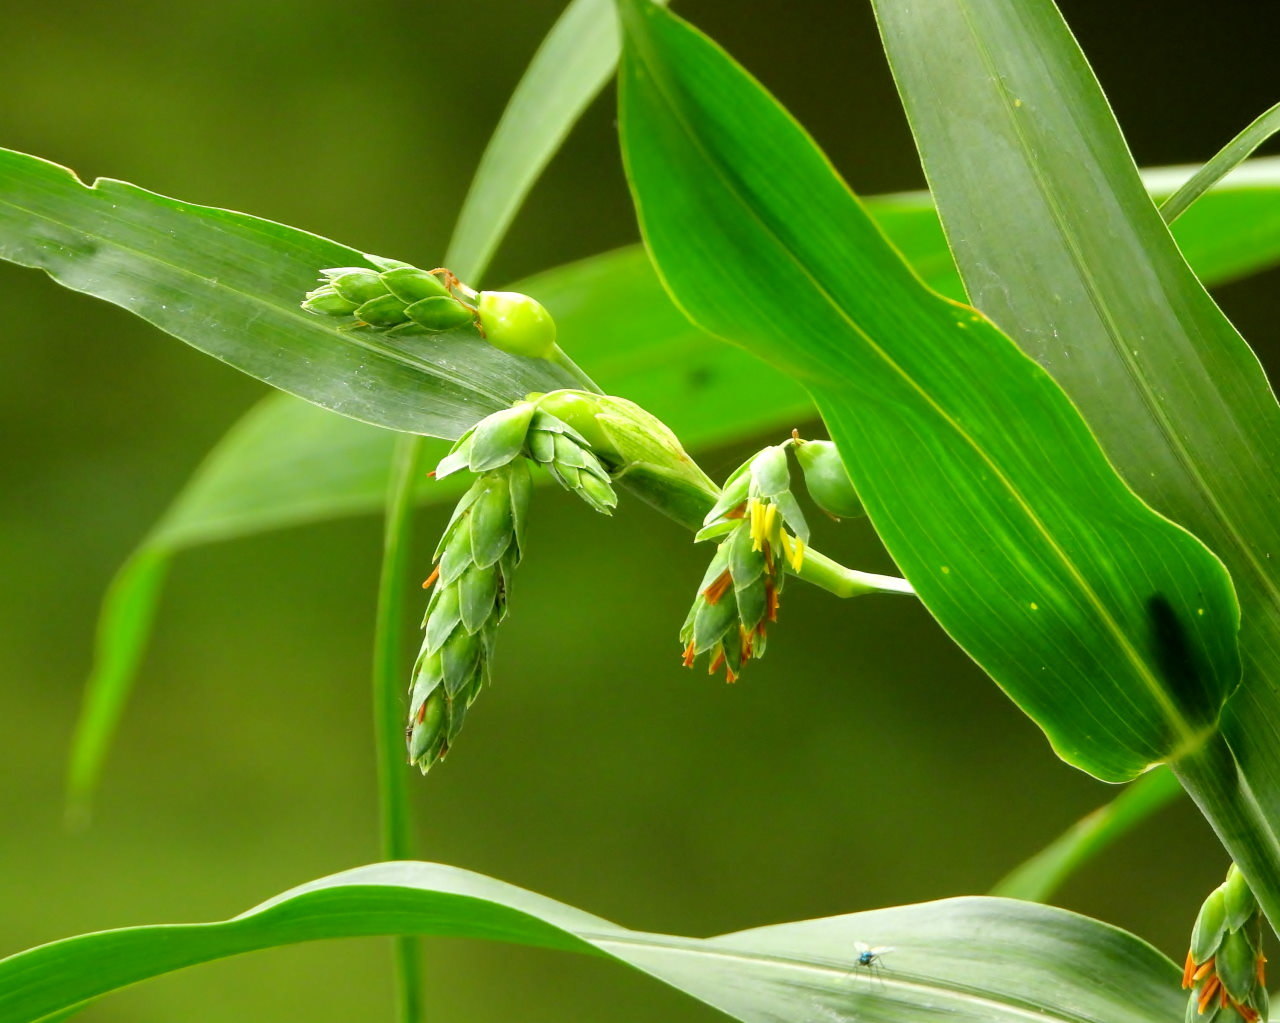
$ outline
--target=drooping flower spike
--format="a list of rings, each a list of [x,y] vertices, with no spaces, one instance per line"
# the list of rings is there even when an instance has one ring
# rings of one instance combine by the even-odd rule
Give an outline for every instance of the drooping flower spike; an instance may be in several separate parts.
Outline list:
[[[424,638],[413,676],[407,737],[410,761],[424,772],[446,755],[458,735],[469,707],[490,679],[497,627],[506,615],[513,574],[523,555],[523,536],[531,489],[528,461],[542,465],[554,479],[598,511],[609,515],[618,502],[609,476],[585,440],[569,426],[529,400],[486,417],[463,435],[434,471],[438,480],[466,468],[478,474],[475,482],[458,503],[434,556],[435,567],[425,586],[434,588],[423,623]]]
[[[734,682],[747,662],[765,654],[768,625],[777,620],[780,594],[788,571],[800,571],[809,537],[808,525],[791,490],[786,443],[764,449],[737,469],[727,480],[718,501],[708,514],[696,540],[720,539],[680,634],[684,665],[693,666],[699,656],[708,654],[708,671],[713,674],[723,668],[727,681]]]
[[[425,585],[434,587],[424,619],[424,641],[414,669],[410,694],[410,719],[407,735],[410,761],[424,772],[445,756],[460,730],[468,709],[489,679],[496,628],[505,617],[513,574],[522,557],[524,528],[532,486],[526,462],[520,458],[481,474],[456,507],[434,556],[435,568]]]
[[[1181,985],[1191,990],[1186,1013],[1186,1022],[1255,1023],[1268,1020],[1269,1003],[1265,980],[1265,956],[1262,950],[1263,919],[1258,903],[1240,871],[1233,863],[1225,880],[1204,902],[1196,919]]]

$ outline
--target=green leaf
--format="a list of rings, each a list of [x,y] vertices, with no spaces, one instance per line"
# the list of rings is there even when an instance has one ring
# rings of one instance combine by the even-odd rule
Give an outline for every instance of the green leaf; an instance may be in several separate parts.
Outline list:
[[[875,528],[921,598],[942,625],[1044,730],[1061,757],[1105,780],[1126,780],[1157,762],[1200,748],[1214,732],[1219,707],[1238,679],[1236,606],[1229,579],[1213,555],[1193,537],[1142,505],[1108,465],[1083,420],[1053,380],[983,316],[926,290],[894,252],[820,151],[779,105],[707,38],[647,2],[623,4],[626,39],[620,79],[620,126],[627,170],[646,243],[668,288],[696,323],[773,361],[805,383],[822,412]]]
[[[340,937],[416,934],[479,938],[614,958],[748,1023],[869,1020],[893,1023],[945,1017],[953,1023],[1023,1023],[1032,1016],[1068,1023],[1166,1023],[1182,1010],[1175,966],[1153,948],[1125,932],[1074,914],[1031,903],[985,898],[962,898],[764,927],[702,940],[633,931],[552,900],[468,871],[434,864],[403,862],[362,867],[306,884],[225,922],[137,927],[89,934],[48,944],[0,961],[0,1023],[28,1023],[54,1011],[163,973],[237,954],[300,942]],[[874,975],[854,965],[859,943],[892,947]]]
[[[1084,817],[1054,841],[1006,875],[991,891],[991,895],[1046,902],[1069,876],[1095,856],[1180,795],[1182,790],[1177,778],[1165,767],[1150,772],[1128,786],[1118,797]]]
[[[118,181],[102,179],[87,188],[67,169],[30,156],[0,149],[0,258],[43,269],[62,285],[122,306],[189,344],[273,386],[353,418],[409,432],[453,438],[474,421],[530,391],[574,385],[571,375],[544,360],[523,359],[498,351],[469,330],[431,337],[395,338],[366,329],[346,329],[328,318],[305,313],[298,304],[323,267],[370,265],[362,253],[322,238],[252,216],[179,202]]]
[[[617,25],[612,0],[572,0],[544,40],[512,96],[487,147],[473,179],[449,247],[446,263],[464,278],[480,277],[479,268],[486,267],[525,197],[584,110],[612,77],[619,51]]]
[[[1159,208],[1165,223],[1172,223],[1204,194],[1244,161],[1261,145],[1280,129],[1280,104],[1276,104],[1262,114],[1236,136]]]
[[[1171,229],[1182,253],[1205,285],[1226,283],[1276,264],[1280,259],[1280,158],[1272,157],[1247,161],[1219,180],[1176,220]],[[966,296],[929,192],[912,192],[866,198],[867,209],[894,245],[927,285],[953,299],[964,300]],[[1204,168],[1179,166],[1147,169],[1142,172],[1143,184],[1154,199],[1168,199],[1187,185]]]
[[[1224,714],[1223,729],[1230,746],[1177,765],[1181,777],[1250,881],[1274,925],[1280,922],[1280,592],[1271,552],[1280,550],[1276,465],[1280,465],[1280,410],[1256,358],[1195,277],[1144,190],[1107,101],[1057,9],[1047,0],[1008,5],[957,0],[931,0],[926,18],[915,3],[879,0],[877,10],[890,59],[967,287],[975,303],[1009,331],[1024,350],[1050,369],[1086,417],[1115,467],[1143,498],[1208,543],[1230,570],[1242,603],[1243,683]],[[948,110],[964,109],[963,126],[938,108],[944,97]]]

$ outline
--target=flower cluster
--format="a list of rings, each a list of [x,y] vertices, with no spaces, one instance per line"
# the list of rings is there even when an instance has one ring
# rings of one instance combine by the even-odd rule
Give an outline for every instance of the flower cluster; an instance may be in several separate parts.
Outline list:
[[[313,314],[344,319],[353,327],[371,328],[393,336],[428,335],[471,326],[496,347],[513,354],[539,358],[549,358],[555,350],[556,327],[546,308],[529,296],[512,292],[475,292],[444,267],[425,271],[403,262],[366,254],[366,258],[374,266],[322,269],[319,286],[305,295],[300,307]]]
[[[425,772],[448,752],[462,726],[467,711],[489,678],[496,629],[506,615],[512,576],[522,557],[524,525],[532,486],[526,462],[515,460],[481,475],[458,503],[434,556],[436,567],[424,586],[435,586],[424,619],[424,641],[413,673],[407,738],[410,761]]]
[[[680,634],[685,666],[692,666],[700,655],[708,653],[710,674],[723,667],[727,681],[735,681],[746,662],[765,653],[768,624],[777,621],[779,601],[787,570],[800,571],[809,535],[808,525],[790,488],[790,475],[785,444],[766,448],[736,470],[726,481],[720,497],[706,517],[697,540],[721,538]]]
[[[506,616],[512,578],[523,554],[524,526],[532,489],[528,461],[542,465],[555,480],[602,513],[609,514],[618,502],[610,478],[582,436],[562,421],[527,401],[488,416],[460,438],[434,472],[438,479],[467,468],[478,476],[457,505],[433,558],[436,566],[425,586],[435,586],[423,621],[424,639],[413,673],[407,738],[410,761],[425,772],[448,753],[477,694],[489,681],[497,627]]]
[[[1195,924],[1182,980],[1183,987],[1191,990],[1186,1019],[1232,1023],[1237,1019],[1252,1023],[1268,1019],[1268,995],[1265,984],[1265,957],[1261,949],[1262,915],[1256,899],[1238,868],[1233,863],[1224,882],[1203,903]]]

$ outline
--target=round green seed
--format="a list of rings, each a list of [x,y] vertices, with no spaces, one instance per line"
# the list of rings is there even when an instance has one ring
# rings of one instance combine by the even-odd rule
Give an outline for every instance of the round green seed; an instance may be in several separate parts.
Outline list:
[[[555,323],[545,308],[533,298],[519,293],[505,292],[481,292],[478,303],[480,324],[487,340],[499,349],[513,354],[537,358],[546,358],[554,351],[556,337]]]
[[[795,453],[802,470],[809,493],[815,503],[826,512],[838,518],[849,518],[862,515],[864,510],[849,478],[835,445],[828,441],[806,441],[795,446]]]

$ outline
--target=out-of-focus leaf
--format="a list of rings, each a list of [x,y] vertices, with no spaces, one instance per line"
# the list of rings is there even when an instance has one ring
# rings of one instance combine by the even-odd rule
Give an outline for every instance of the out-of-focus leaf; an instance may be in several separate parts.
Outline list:
[[[1186,259],[1206,286],[1226,283],[1273,266],[1280,261],[1280,158],[1270,157],[1246,161],[1217,182],[1179,215],[1170,229]],[[947,244],[931,195],[927,192],[910,192],[866,198],[867,210],[925,283],[950,298],[965,301],[965,292]],[[1148,193],[1156,200],[1169,199],[1204,168],[1192,166],[1151,168],[1140,172]]]
[[[544,40],[511,97],[474,176],[448,250],[446,263],[466,278],[486,266],[526,196],[579,117],[613,75],[620,49],[613,0],[573,0]]]
[[[1051,0],[1005,4],[978,0],[876,0],[882,34],[966,285],[976,305],[1007,329],[1025,351],[1050,370],[1080,408],[1116,468],[1145,500],[1204,540],[1228,566],[1241,598],[1243,681],[1222,719],[1230,751],[1219,745],[1173,766],[1249,880],[1274,925],[1280,925],[1280,589],[1273,552],[1280,550],[1280,408],[1256,358],[1187,265],[1140,180],[1110,107],[1078,46]],[[941,102],[966,114],[958,120],[938,109]]]
[[[670,292],[696,323],[767,358],[802,381],[816,400],[873,524],[895,561],[940,623],[1043,729],[1063,758],[1105,780],[1128,780],[1155,763],[1199,748],[1214,734],[1221,704],[1238,680],[1238,608],[1223,566],[1197,539],[1145,507],[1108,465],[1084,421],[1052,379],[982,315],[929,292],[902,262],[808,136],[767,93],[710,41],[670,14],[641,0],[622,3],[625,42],[620,77],[620,127],[627,170],[646,244]]]
[[[1175,193],[1159,207],[1165,223],[1172,223],[1204,194],[1248,158],[1260,146],[1280,129],[1280,104],[1276,104],[1253,121],[1202,167]]]
[[[41,946],[0,961],[0,1023],[31,1023],[42,1016],[162,973],[250,951],[327,938],[414,934],[478,938],[609,957],[636,968],[745,1023],[848,1023],[871,1020],[885,1023],[943,1019],[956,1023],[1023,1023],[1031,1017],[1067,1023],[1166,1023],[1182,1010],[1175,966],[1146,943],[1119,930],[1081,916],[1033,903],[987,898],[962,898],[764,927],[703,940],[629,930],[555,901],[468,871],[434,864],[401,862],[359,868],[306,884],[221,923],[149,926],[88,934]],[[874,974],[854,964],[859,944],[890,947]]]
[[[1161,767],[1150,772],[1131,784],[1115,799],[1084,817],[1053,842],[1011,871],[991,891],[992,895],[1036,901],[1047,901],[1069,876],[1104,849],[1179,796],[1182,790],[1178,780],[1167,768]]]
[[[124,307],[185,342],[273,386],[358,420],[409,432],[454,438],[479,418],[530,391],[575,385],[571,375],[549,362],[507,355],[468,330],[427,337],[395,338],[303,312],[298,304],[323,267],[371,265],[360,252],[305,232],[240,213],[188,204],[105,178],[85,187],[69,170],[31,156],[0,149],[0,258],[47,271],[58,283]]]

